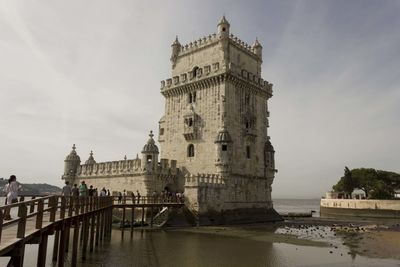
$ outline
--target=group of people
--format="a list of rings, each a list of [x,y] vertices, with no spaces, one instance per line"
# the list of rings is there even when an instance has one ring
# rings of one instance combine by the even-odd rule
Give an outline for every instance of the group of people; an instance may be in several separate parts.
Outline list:
[[[67,180],[62,190],[62,196],[84,197],[99,196],[111,196],[110,190],[103,187],[99,193],[97,188],[93,188],[93,184],[88,188],[85,181],[81,181],[81,185],[74,184],[72,188]],[[159,193],[155,190],[151,195],[154,202],[173,202],[184,203],[184,194],[181,192],[172,192],[166,189]],[[116,195],[118,198],[118,203],[126,202],[125,201],[128,196],[132,201],[134,203],[140,203],[141,199],[141,195],[137,189],[136,194],[132,191],[126,191],[125,188],[122,192],[118,191]],[[112,194],[115,196],[115,192]]]
[[[68,196],[79,197],[79,196],[83,197],[102,196],[110,196],[110,191],[107,189],[103,187],[99,194],[98,189],[93,187],[93,185],[90,185],[88,189],[88,187],[85,182],[86,181],[81,181],[81,185],[74,184],[73,187],[70,186],[69,181],[66,181],[61,193],[62,196]]]

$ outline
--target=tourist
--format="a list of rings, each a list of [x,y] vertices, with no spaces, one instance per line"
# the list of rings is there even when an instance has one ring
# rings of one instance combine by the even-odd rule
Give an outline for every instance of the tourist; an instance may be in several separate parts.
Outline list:
[[[72,189],[70,185],[69,186],[69,181],[67,181],[66,180],[65,185],[62,189],[61,195],[66,197],[70,197],[72,194]]]
[[[138,190],[137,191],[137,202],[139,205],[141,196]]]
[[[85,181],[82,181],[80,186],[79,187],[79,195],[82,197],[87,197],[88,195],[88,189],[86,183],[85,185]]]
[[[109,189],[107,189],[107,196],[110,196],[111,195]]]
[[[107,191],[106,190],[104,186],[100,192],[100,196],[102,197],[107,195]]]
[[[79,197],[79,190],[77,186],[77,184],[74,184],[74,185],[72,189],[72,196],[75,197]]]
[[[131,192],[132,202],[134,205],[135,203],[135,195],[133,191]]]
[[[122,194],[119,190],[118,195],[118,203],[120,204],[122,201]]]
[[[126,199],[127,194],[125,188],[123,191],[123,202],[125,205]]]
[[[6,192],[6,205],[10,205],[14,203],[18,202],[18,192],[20,188],[20,185],[17,183],[15,175],[11,175],[8,181],[8,183],[5,187],[4,191]],[[6,208],[4,212],[4,220],[11,220],[10,212],[10,208]]]
[[[88,192],[88,196],[91,197],[95,194],[94,193],[93,185],[90,185]]]

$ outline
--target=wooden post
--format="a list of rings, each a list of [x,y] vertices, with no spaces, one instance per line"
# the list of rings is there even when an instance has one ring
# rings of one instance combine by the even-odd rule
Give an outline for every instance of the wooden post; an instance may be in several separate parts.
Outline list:
[[[151,218],[150,225],[152,229],[153,227],[153,206],[151,206]]]
[[[96,230],[95,245],[97,246],[99,244],[100,234],[100,211],[97,211],[96,216],[97,217],[96,220]]]
[[[65,218],[66,206],[66,197],[62,196],[61,199],[60,217],[60,219],[64,219]]]
[[[33,213],[34,211],[35,206],[35,202],[34,201],[30,203],[30,208],[29,213]],[[35,200],[36,197],[34,196],[30,199]]]
[[[124,231],[125,230],[124,225],[125,227],[125,216],[126,210],[124,205],[123,209],[122,224],[122,231]]]
[[[142,210],[142,218],[141,225],[143,226],[144,225],[144,221],[145,211],[144,212],[145,209],[143,205]]]
[[[25,234],[26,223],[27,209],[26,205],[24,204],[20,204],[18,208],[18,215],[19,219],[17,231],[17,238],[24,238]]]
[[[91,216],[90,234],[89,251],[92,252],[93,252],[94,241],[95,227],[95,216],[93,213]]]
[[[134,219],[134,215],[135,207],[133,204],[131,214],[131,231],[133,231],[134,221],[135,223]]]
[[[65,241],[65,251],[67,254],[69,250],[69,246],[70,232],[70,224],[71,224],[69,220],[67,227],[66,225],[65,230],[66,234]]]
[[[84,222],[82,226],[83,230],[83,238],[82,255],[82,259],[85,260],[86,258],[86,254],[88,242],[89,228],[89,220],[88,215],[84,215]]]
[[[41,237],[41,241],[39,244],[38,254],[37,261],[37,267],[45,267],[46,265],[46,258],[47,250],[48,236],[47,234],[43,234]]]
[[[36,218],[36,224],[35,228],[37,229],[41,229],[42,227],[43,218],[44,202],[41,198],[39,201],[38,199],[38,212]],[[47,247],[47,244],[46,245]]]
[[[104,230],[104,212],[102,209],[100,212],[100,235],[99,233],[100,240],[103,240]]]
[[[64,266],[65,256],[66,233],[64,225],[62,225],[62,229],[59,231],[61,232],[60,235],[59,247],[58,262],[58,267],[62,267]]]
[[[77,256],[79,237],[79,225],[80,225],[78,217],[76,217],[75,220],[73,239],[72,254],[71,262],[71,266],[76,266],[77,264]],[[79,203],[79,200],[78,201]]]
[[[69,197],[68,198],[68,217],[72,217],[73,213],[73,207],[74,207],[73,205],[74,201],[73,203],[74,198],[71,196]]]
[[[53,254],[52,259],[54,262],[57,261],[58,253],[59,244],[60,230],[56,230],[55,232],[54,243],[53,250]]]
[[[2,231],[4,216],[3,211],[4,210],[0,209],[0,242],[1,244],[1,239]]]
[[[47,204],[51,207],[50,214],[50,222],[54,222],[55,220],[56,213],[58,204],[58,197],[56,196],[54,196],[49,198],[49,203]]]

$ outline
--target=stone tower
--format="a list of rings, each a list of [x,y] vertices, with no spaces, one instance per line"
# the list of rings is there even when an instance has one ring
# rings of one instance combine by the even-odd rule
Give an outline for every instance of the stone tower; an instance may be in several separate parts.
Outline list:
[[[80,157],[77,155],[75,143],[72,147],[72,150],[69,155],[68,154],[66,158],[64,161],[64,173],[62,177],[62,178],[71,183],[73,182],[77,174],[78,167],[80,166]]]
[[[181,45],[177,37],[172,46],[172,78],[161,82],[161,92],[165,99],[165,113],[159,122],[159,140],[163,158],[177,159],[177,165],[185,177],[185,193],[192,208],[212,223],[234,217],[243,219],[245,215],[253,214],[252,222],[257,217],[266,219],[276,215],[272,207],[271,194],[271,186],[275,174],[274,151],[268,135],[268,100],[272,95],[272,85],[261,78],[262,47],[258,40],[251,46],[230,34],[230,23],[223,17],[217,26],[217,33],[204,37],[185,45]],[[210,214],[215,212],[225,216],[213,218]]]

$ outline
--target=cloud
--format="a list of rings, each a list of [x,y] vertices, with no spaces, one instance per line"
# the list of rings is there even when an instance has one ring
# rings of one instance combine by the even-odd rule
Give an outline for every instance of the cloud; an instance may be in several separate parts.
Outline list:
[[[177,1],[159,2],[156,8],[147,2],[125,1],[111,4],[107,1],[32,2],[1,2],[0,11],[0,57],[2,61],[0,68],[0,161],[0,177],[16,173],[25,182],[37,182],[38,177],[45,182],[60,184],[64,158],[73,143],[77,144],[80,157],[85,160],[90,150],[94,150],[96,161],[120,159],[126,154],[132,159],[147,140],[148,130],[157,130],[157,123],[164,110],[163,97],[159,93],[160,81],[170,76],[170,44],[177,33],[182,44],[214,32],[220,16],[225,13],[231,23],[231,31],[250,44],[258,37],[264,48],[263,77],[274,84],[274,96],[270,102],[271,115],[269,132],[276,150],[276,162],[279,170],[273,186],[273,197],[318,197],[331,187],[342,174],[344,166],[354,167],[372,167],[397,171],[400,146],[399,99],[400,59],[398,52],[400,36],[395,30],[400,27],[399,5],[391,1],[293,1],[254,1],[250,4],[239,1],[205,1],[200,6],[194,1]]]

